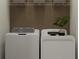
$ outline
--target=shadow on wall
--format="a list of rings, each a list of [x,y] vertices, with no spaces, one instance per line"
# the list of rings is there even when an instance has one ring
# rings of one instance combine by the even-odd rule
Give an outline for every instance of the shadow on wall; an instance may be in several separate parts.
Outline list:
[[[3,41],[2,48],[2,52],[1,59],[5,59],[5,41]]]

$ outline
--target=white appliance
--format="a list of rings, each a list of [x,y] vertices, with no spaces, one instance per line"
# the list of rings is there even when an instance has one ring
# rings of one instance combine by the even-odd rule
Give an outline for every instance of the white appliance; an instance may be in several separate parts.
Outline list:
[[[39,59],[39,30],[35,29],[34,33],[23,33],[25,34],[21,33],[10,33],[6,34],[5,47],[5,59]]]
[[[56,32],[60,32],[58,31],[61,29],[44,29],[43,31],[42,29],[41,36],[41,59],[75,59],[75,40],[73,36],[67,35],[65,34],[68,32],[64,31],[64,34],[66,35],[61,35],[60,37],[59,33]],[[49,33],[47,32],[53,32],[51,33],[47,34]],[[54,34],[56,33],[56,35]],[[50,34],[51,34],[51,35],[50,36]]]

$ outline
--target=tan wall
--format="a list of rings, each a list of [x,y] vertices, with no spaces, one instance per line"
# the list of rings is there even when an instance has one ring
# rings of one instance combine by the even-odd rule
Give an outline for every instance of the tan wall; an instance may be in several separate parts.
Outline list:
[[[75,44],[76,48],[75,46],[76,50],[75,48],[76,52],[75,58],[76,57],[75,59],[78,59],[78,0],[72,0],[71,11],[71,15],[70,28],[70,34],[74,36],[75,37],[75,41],[76,45]]]
[[[0,0],[0,59],[5,59],[5,45],[4,47],[5,43],[4,45],[5,40],[4,42],[5,38],[5,34],[9,32],[9,13],[8,0]]]

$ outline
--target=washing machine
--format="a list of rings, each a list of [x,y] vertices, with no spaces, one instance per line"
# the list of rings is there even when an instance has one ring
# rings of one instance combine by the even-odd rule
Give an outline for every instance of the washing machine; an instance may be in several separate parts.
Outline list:
[[[6,34],[5,43],[5,59],[39,59],[39,30],[37,29],[35,29],[34,32],[30,32],[24,33],[26,32],[22,33],[24,32],[18,32],[14,33],[16,32],[8,33]]]
[[[75,59],[75,38],[73,36],[69,35],[67,35],[67,31],[64,29],[43,29],[41,32],[41,59]]]

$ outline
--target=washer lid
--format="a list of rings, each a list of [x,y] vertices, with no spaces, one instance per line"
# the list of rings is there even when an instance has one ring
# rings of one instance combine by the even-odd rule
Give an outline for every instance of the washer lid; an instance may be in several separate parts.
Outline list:
[[[43,35],[47,36],[45,35],[49,36],[47,35],[56,36],[57,35],[62,36],[67,35],[67,31],[64,29],[43,29],[42,31],[42,35]]]

